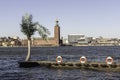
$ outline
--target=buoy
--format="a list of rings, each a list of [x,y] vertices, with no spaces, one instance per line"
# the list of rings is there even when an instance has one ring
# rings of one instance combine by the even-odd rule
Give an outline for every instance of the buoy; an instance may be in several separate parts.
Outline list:
[[[58,64],[62,63],[62,57],[61,56],[57,56],[56,61]]]
[[[109,57],[106,58],[106,63],[109,65],[113,63],[113,58],[109,56]]]
[[[85,56],[82,56],[80,59],[80,63],[84,64],[84,62],[85,64],[87,60]]]

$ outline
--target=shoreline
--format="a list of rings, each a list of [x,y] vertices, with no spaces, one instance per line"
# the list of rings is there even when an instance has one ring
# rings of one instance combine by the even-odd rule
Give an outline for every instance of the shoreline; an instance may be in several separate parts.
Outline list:
[[[120,45],[118,46],[98,46],[100,45],[90,46],[91,45],[87,46],[83,45],[85,46],[31,46],[31,48],[34,47],[120,47]],[[17,48],[22,47],[28,47],[26,46],[11,46],[13,47],[9,46],[0,46],[0,48],[14,48],[14,47],[16,48],[19,47]]]

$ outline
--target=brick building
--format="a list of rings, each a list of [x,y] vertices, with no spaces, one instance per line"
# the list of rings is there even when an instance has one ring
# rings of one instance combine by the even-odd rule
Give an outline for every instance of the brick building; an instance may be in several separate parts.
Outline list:
[[[48,37],[48,40],[47,41],[42,39],[43,38],[35,38],[31,40],[31,45],[34,46],[60,46],[62,42],[60,39],[60,27],[58,23],[60,21],[56,21],[56,25],[54,27],[54,37]],[[22,44],[23,46],[27,46],[27,40],[22,40]]]

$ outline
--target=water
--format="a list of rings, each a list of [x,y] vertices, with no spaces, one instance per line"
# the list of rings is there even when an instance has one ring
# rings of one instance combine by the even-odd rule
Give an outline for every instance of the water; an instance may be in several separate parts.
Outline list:
[[[120,80],[120,72],[115,72],[97,71],[81,69],[52,69],[44,67],[25,68],[19,68],[18,61],[24,61],[27,52],[27,48],[23,47],[19,47],[21,48],[0,48],[0,80]],[[56,56],[60,55],[63,57],[63,61],[65,62],[70,61],[79,61],[80,56],[86,56],[88,61],[92,61],[101,62],[106,60],[104,59],[108,56],[112,56],[113,57],[115,62],[118,63],[120,62],[120,47],[116,47],[118,46],[114,47],[36,47],[32,48],[31,53],[31,60],[35,61],[38,60],[50,60],[54,61],[56,57]]]

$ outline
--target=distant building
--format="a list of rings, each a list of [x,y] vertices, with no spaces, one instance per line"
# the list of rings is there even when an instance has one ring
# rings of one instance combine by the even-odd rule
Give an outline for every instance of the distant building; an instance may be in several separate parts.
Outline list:
[[[36,38],[32,39],[31,44],[33,46],[59,46],[63,43],[62,42],[60,39],[60,27],[58,23],[60,21],[56,21],[56,24],[54,28],[54,37],[48,37],[48,40],[47,41],[42,39],[43,38]],[[23,46],[27,46],[27,40],[22,40],[22,44]]]
[[[69,44],[73,44],[78,43],[78,42],[80,39],[84,39],[86,37],[83,35],[75,34],[72,34],[68,35],[68,40]]]
[[[89,43],[91,43],[93,41],[93,37],[86,37],[86,41]]]
[[[97,38],[96,41],[97,41],[97,45],[104,46],[115,46],[119,45],[119,43],[118,39],[106,38]]]
[[[68,45],[69,44],[68,39],[63,39],[63,44]]]
[[[92,41],[93,41],[93,37],[85,37],[85,35],[75,34],[70,34],[69,36],[68,34],[68,39],[69,45],[80,46],[90,46]]]
[[[13,37],[7,37],[9,38],[5,37],[1,37],[0,40],[0,46],[5,46],[3,47],[12,46],[21,46],[21,42],[19,38],[20,37],[15,36]]]
[[[69,44],[74,45],[76,45],[82,43],[87,43],[85,39],[85,36],[84,35],[76,34],[72,34],[68,35],[68,40]]]

